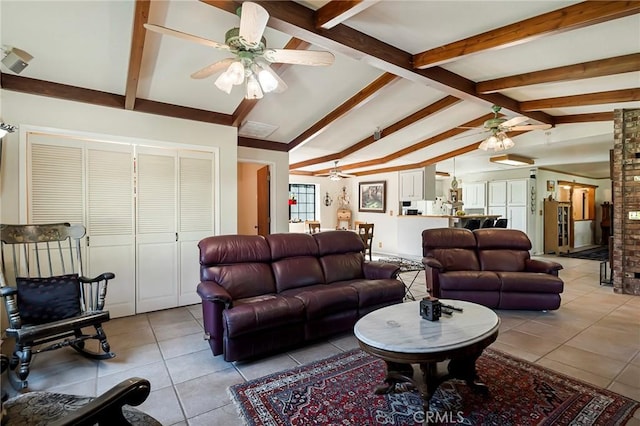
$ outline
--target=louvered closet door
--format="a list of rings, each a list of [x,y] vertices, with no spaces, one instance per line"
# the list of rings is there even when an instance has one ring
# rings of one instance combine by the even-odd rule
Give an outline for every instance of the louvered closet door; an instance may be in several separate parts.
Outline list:
[[[66,222],[80,224],[84,224],[84,189],[83,168],[84,162],[83,149],[78,144],[44,135],[37,135],[28,138],[28,171],[27,178],[28,186],[27,190],[29,203],[27,209],[27,223],[41,224]],[[54,255],[52,261],[57,264],[52,267],[60,271],[60,255]],[[66,262],[70,262],[68,250],[62,250]],[[36,254],[30,252],[29,257]]]
[[[179,306],[200,303],[200,298],[195,291],[199,280],[199,250],[197,244],[203,238],[213,235],[214,227],[214,211],[213,207],[214,193],[214,158],[213,153],[186,151],[179,151],[179,231],[178,235],[179,263]]]
[[[177,225],[177,154],[175,150],[138,147],[136,151],[137,163],[137,236],[136,240],[137,268],[137,291],[136,304],[138,313],[168,308],[177,306],[178,298]]]
[[[135,314],[135,243],[134,220],[133,175],[133,147],[129,145],[87,143],[87,219],[86,224],[88,237],[87,256],[88,274],[92,276],[108,271],[114,273],[116,278],[108,283],[106,306],[113,318]]]
[[[87,238],[83,238],[83,273],[88,276],[94,276],[104,272],[113,272],[117,276],[115,280],[110,281],[107,293],[106,306],[112,317],[135,314],[135,266],[133,220],[133,208],[132,147],[125,145],[99,143],[62,136],[30,133],[28,137],[29,166],[28,181],[29,204],[27,222],[36,223],[68,222],[83,224],[87,230]]]

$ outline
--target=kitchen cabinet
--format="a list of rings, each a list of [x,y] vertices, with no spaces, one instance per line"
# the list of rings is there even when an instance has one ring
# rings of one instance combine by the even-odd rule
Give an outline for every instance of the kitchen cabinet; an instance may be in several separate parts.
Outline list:
[[[462,200],[464,204],[463,209],[486,209],[486,182],[474,182],[472,183],[467,183],[463,184],[462,191]]]
[[[435,165],[431,165],[420,169],[405,171],[399,173],[399,187],[400,201],[435,200]]]

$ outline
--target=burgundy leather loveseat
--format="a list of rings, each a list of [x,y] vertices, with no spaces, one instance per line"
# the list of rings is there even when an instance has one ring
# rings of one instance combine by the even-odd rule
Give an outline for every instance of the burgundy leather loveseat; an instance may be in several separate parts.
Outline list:
[[[558,276],[558,271],[563,268],[558,262],[530,259],[531,242],[524,232],[511,229],[484,228],[472,231],[462,228],[441,228],[422,231],[423,260],[426,275],[427,289],[433,297],[471,301],[491,308],[535,310],[554,310],[559,308],[563,289],[563,282]]]
[[[200,283],[196,289],[202,300],[205,335],[215,356],[223,353],[226,361],[242,360],[268,354],[332,334],[352,329],[358,318],[378,308],[401,302],[405,294],[404,284],[397,279],[398,267],[378,262],[365,262],[362,253],[364,245],[358,234],[348,231],[329,231],[316,234],[274,234],[266,236],[230,235],[208,237],[199,242],[200,256]]]

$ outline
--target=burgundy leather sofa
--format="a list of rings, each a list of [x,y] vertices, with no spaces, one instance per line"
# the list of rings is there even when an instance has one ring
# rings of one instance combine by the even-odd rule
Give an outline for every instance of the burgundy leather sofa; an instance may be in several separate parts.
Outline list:
[[[311,235],[292,233],[274,234],[266,236],[230,235],[208,237],[199,242],[200,256],[200,282],[197,291],[202,300],[205,334],[214,355],[224,354],[225,361],[243,360],[272,353],[332,334],[352,329],[358,318],[378,308],[401,302],[405,294],[404,284],[396,278],[398,271],[396,266],[379,262],[365,262],[363,255],[364,244],[357,234],[349,231],[329,231]]]
[[[530,259],[531,242],[524,232],[511,229],[484,228],[472,231],[462,228],[441,228],[422,231],[423,260],[426,275],[427,289],[433,297],[463,300],[478,303],[491,308],[534,310],[554,310],[559,308],[563,289],[563,282],[558,276],[558,271],[563,268],[558,262]]]

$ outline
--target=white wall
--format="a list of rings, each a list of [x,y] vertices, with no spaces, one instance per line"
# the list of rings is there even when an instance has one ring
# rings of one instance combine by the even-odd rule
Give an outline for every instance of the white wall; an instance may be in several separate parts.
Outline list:
[[[235,233],[237,224],[237,133],[235,128],[231,127],[98,106],[8,91],[3,91],[2,96],[3,121],[21,126],[21,130],[4,138],[3,174],[0,184],[0,194],[3,200],[0,221],[4,223],[17,223],[21,221],[19,205],[19,145],[25,143],[25,129],[41,129],[66,130],[102,136],[106,140],[127,138],[137,141],[154,141],[216,147],[219,151],[219,183],[220,199],[224,206],[223,214],[220,215],[220,233]]]

